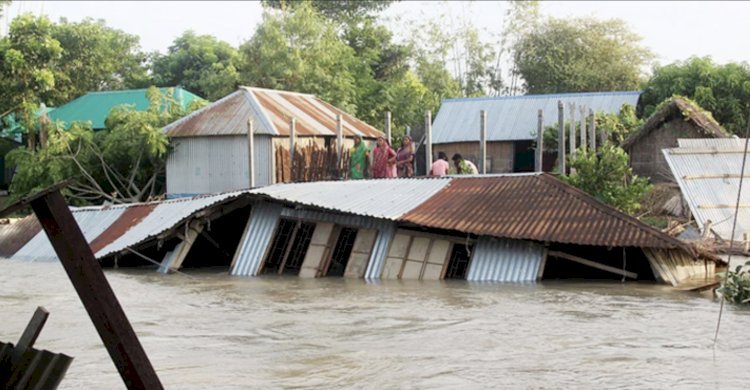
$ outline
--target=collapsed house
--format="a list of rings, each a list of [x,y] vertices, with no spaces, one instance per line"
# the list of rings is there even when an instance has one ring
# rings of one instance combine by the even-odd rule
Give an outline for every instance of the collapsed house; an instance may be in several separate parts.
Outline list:
[[[343,276],[356,278],[433,280],[458,279],[473,281],[522,282],[550,279],[606,279],[657,280],[676,286],[691,280],[713,278],[716,262],[698,258],[690,246],[606,205],[547,174],[516,174],[510,175],[346,181],[281,184],[230,193],[134,205],[76,209],[72,211],[96,255],[104,264],[146,264],[145,259],[158,263],[161,272],[196,266],[223,266],[236,276],[282,274],[309,277]],[[43,232],[35,236],[10,257],[21,259],[55,258]],[[0,238],[10,238],[0,228]]]
[[[235,92],[166,126],[164,130],[170,141],[171,148],[166,167],[167,198],[184,197],[242,189],[289,181],[305,181],[338,178],[345,172],[339,172],[337,168],[340,163],[336,148],[339,125],[342,139],[340,143],[346,150],[353,145],[353,136],[360,136],[366,141],[372,141],[384,134],[377,129],[322,100],[313,95],[292,92],[246,87],[241,87]],[[248,135],[249,122],[253,122],[252,136]],[[291,158],[289,152],[293,142],[295,151]]]

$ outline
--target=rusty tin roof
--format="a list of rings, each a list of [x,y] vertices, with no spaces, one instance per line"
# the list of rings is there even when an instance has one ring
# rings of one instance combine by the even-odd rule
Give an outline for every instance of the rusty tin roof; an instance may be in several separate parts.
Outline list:
[[[400,221],[439,229],[458,231],[474,234],[506,238],[585,245],[660,248],[681,248],[692,254],[687,245],[605,204],[548,174],[526,174],[483,177],[454,178],[448,186],[401,218]]]
[[[344,136],[360,135],[366,138],[375,138],[383,134],[379,130],[320,99],[313,95],[284,91],[245,87],[240,87],[237,91],[189,115],[166,126],[163,131],[170,137],[237,135],[247,134],[247,125],[249,118],[254,120],[254,133],[276,136],[288,136],[291,117],[296,119],[296,131],[298,136],[334,136],[336,132],[336,114],[342,114]]]
[[[9,257],[13,255],[35,236],[41,231],[41,227],[35,215],[33,214],[20,220],[10,223],[0,225],[0,257]]]

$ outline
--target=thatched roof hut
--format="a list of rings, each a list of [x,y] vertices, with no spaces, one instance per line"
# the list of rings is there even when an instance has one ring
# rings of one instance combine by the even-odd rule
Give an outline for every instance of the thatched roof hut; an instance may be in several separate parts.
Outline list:
[[[622,147],[629,153],[631,166],[637,175],[650,177],[653,182],[673,181],[672,175],[662,154],[661,149],[678,147],[677,138],[726,138],[731,136],[710,114],[695,103],[684,97],[675,96],[663,102],[641,128],[623,142]]]

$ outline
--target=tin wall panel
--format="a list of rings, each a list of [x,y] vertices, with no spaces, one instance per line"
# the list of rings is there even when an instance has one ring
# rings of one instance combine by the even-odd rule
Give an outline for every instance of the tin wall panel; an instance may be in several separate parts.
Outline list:
[[[237,250],[234,263],[230,272],[231,275],[240,276],[256,276],[268,247],[270,244],[277,225],[280,219],[282,207],[278,204],[264,203],[257,203],[252,206],[251,214]]]
[[[390,244],[395,234],[396,228],[395,223],[384,223],[380,228],[375,243],[364,277],[366,279],[379,279],[383,269],[384,264]]]
[[[481,237],[475,246],[467,276],[467,280],[472,281],[519,282],[535,281],[544,255],[544,248],[540,245],[526,241],[503,239],[493,239],[486,237]]]

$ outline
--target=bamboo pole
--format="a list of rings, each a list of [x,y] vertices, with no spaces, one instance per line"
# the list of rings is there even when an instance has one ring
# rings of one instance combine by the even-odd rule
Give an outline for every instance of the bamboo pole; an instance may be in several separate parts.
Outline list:
[[[391,144],[392,146],[392,140],[391,119],[391,112],[389,111],[385,113],[385,128],[386,138],[390,146]]]
[[[569,155],[571,159],[575,157],[576,151],[576,130],[575,111],[575,107],[576,109],[575,103],[570,102],[569,105],[570,118],[569,119],[569,125],[570,129],[569,134],[570,146]],[[575,173],[575,169],[570,167],[570,172],[571,174]]]
[[[479,162],[480,166],[479,171],[482,174],[486,174],[486,159],[487,155],[486,144],[486,136],[487,116],[487,112],[484,110],[480,110],[480,145]]]
[[[425,113],[425,161],[426,165],[425,167],[426,171],[425,172],[429,173],[432,163],[432,138],[431,115],[431,111],[427,110]]]
[[[291,118],[289,126],[290,126],[289,130],[290,134],[289,135],[290,143],[289,147],[290,161],[290,178],[293,183],[295,180],[295,150],[296,144],[295,146],[296,140],[296,118]]]
[[[543,160],[543,137],[544,127],[543,110],[539,108],[538,112],[537,135],[537,141],[535,157],[535,172],[543,172],[543,165],[542,167]]]
[[[254,122],[251,118],[248,121],[247,137],[248,149],[248,166],[249,184],[249,188],[255,188],[254,149]]]
[[[595,115],[593,109],[589,109],[590,132],[590,137],[591,149],[595,151],[597,150],[597,135],[596,128]]]
[[[564,105],[562,101],[558,100],[558,154],[560,175],[564,175],[566,173],[565,150],[564,117]]]
[[[343,168],[342,162],[343,158],[344,149],[343,144],[343,132],[342,115],[337,113],[336,118],[336,124],[337,146],[337,175],[341,177],[341,172]]]
[[[585,151],[588,146],[587,137],[588,130],[587,129],[587,110],[585,106],[580,106],[579,111],[580,109],[580,144],[581,148]]]

